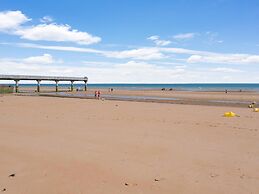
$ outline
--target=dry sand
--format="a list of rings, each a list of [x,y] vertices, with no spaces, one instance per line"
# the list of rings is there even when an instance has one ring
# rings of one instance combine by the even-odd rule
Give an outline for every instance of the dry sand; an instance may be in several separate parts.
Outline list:
[[[131,102],[104,101],[81,99],[49,98],[11,95],[0,97],[0,189],[3,193],[26,194],[75,194],[79,193],[100,194],[117,194],[122,193],[145,194],[159,193],[163,194],[182,193],[208,194],[212,193],[219,194],[239,194],[244,193],[255,194],[259,193],[259,114],[247,108],[222,107]],[[225,118],[221,115],[227,111],[234,111],[241,117]]]

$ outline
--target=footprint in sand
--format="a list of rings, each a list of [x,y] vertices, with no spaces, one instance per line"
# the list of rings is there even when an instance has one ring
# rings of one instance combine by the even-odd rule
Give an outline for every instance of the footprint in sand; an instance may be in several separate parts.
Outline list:
[[[242,174],[240,177],[242,180],[245,176],[245,174]]]
[[[137,186],[139,184],[133,183],[124,183],[125,186]]]
[[[13,174],[11,174],[7,177],[15,177],[15,176],[14,172]]]
[[[154,181],[156,182],[165,180],[165,178],[155,178]]]
[[[210,176],[212,178],[218,177],[220,175],[213,173],[211,173]]]

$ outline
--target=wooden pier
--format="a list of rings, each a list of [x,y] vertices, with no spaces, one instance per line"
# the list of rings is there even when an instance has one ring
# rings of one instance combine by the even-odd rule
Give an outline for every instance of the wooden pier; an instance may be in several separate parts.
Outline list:
[[[69,77],[51,76],[38,76],[20,75],[0,75],[0,80],[11,80],[15,81],[15,92],[17,93],[19,90],[19,81],[24,80],[33,80],[37,81],[37,92],[40,92],[40,85],[41,81],[54,81],[56,84],[56,92],[58,92],[58,85],[60,81],[70,81],[71,83],[71,91],[73,91],[75,81],[83,81],[85,86],[84,88],[86,92],[87,88],[87,84],[88,78],[86,77]]]

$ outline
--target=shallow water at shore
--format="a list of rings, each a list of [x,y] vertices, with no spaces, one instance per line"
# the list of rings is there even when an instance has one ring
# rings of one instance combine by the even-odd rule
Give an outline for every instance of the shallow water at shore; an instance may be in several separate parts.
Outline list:
[[[123,90],[160,90],[163,88],[166,90],[189,91],[226,91],[224,90],[233,91],[255,91],[259,92],[259,83],[228,83],[206,84],[202,83],[184,84],[109,84],[111,83],[103,84],[90,84],[92,83],[88,84],[88,88],[92,89],[93,88],[99,88],[106,89],[111,88]],[[38,86],[35,84],[20,84],[21,89],[22,88],[35,88]],[[84,89],[84,85],[79,83],[75,83],[73,87],[78,88]],[[55,88],[55,84],[44,84],[44,82],[40,85],[43,87],[51,87]],[[70,84],[59,84],[59,87],[64,89],[64,88],[68,89],[70,86]],[[13,85],[15,84],[11,84],[9,85]]]
[[[121,90],[114,92],[107,92],[106,90],[102,90],[100,99],[103,100],[129,101],[146,102],[166,103],[171,104],[186,104],[201,105],[218,106],[241,107],[245,108],[253,101],[257,100],[258,102],[259,97],[257,93],[242,93],[242,95],[235,93],[231,93],[227,94],[220,92],[221,93],[207,92],[203,93],[197,92],[180,92],[158,91],[132,91],[128,90],[128,91]],[[86,92],[57,92],[33,93],[24,93],[19,95],[37,95],[49,97],[73,98],[88,99],[94,99],[94,89]]]
[[[174,98],[159,97],[155,96],[133,96],[117,95],[113,95],[106,94],[102,95],[102,98],[109,99],[117,99],[134,100],[178,100],[180,99]],[[56,95],[64,96],[77,97],[95,98],[93,94],[77,93],[71,93],[61,92]],[[53,94],[52,92],[51,94]]]

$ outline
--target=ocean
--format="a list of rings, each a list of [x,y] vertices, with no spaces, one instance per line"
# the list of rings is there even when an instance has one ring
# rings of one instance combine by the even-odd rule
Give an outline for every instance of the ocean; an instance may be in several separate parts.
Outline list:
[[[232,91],[255,91],[259,92],[259,83],[230,83],[208,84],[203,83],[187,84],[123,84],[93,84],[89,83],[91,84],[88,84],[88,88],[112,88],[116,89],[135,90],[151,90],[153,89],[158,90],[164,88],[167,90],[170,89],[176,90],[191,91],[223,91],[227,90]],[[36,84],[20,84],[21,87],[36,87]],[[74,88],[82,88],[85,86],[82,84],[74,84]],[[55,87],[55,84],[41,84],[41,86],[44,86]],[[70,84],[59,84],[59,86],[64,87],[70,87]]]

